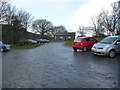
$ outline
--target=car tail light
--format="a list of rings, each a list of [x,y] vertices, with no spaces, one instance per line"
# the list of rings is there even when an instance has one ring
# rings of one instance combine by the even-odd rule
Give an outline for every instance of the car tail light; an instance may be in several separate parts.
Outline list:
[[[80,43],[79,42],[79,46],[82,46],[84,44]]]
[[[75,42],[73,42],[73,45],[75,45]]]

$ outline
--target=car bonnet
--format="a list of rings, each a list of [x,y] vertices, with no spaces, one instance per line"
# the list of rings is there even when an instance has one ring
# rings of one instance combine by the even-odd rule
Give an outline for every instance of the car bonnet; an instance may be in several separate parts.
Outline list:
[[[3,44],[2,47],[6,46],[7,47],[11,46],[7,44]]]

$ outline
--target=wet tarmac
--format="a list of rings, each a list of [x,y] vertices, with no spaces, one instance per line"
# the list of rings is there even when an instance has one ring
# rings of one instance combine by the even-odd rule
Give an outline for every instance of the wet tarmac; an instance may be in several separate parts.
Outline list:
[[[90,50],[86,52],[78,51],[79,52],[74,52],[71,47],[66,46],[65,47],[63,42],[58,42],[60,43],[49,43],[34,49],[24,50],[12,50],[9,52],[4,52],[2,55],[2,80],[2,84],[3,88],[114,88],[118,87],[118,59],[120,55],[119,55],[114,58],[110,58],[102,56],[94,56],[91,52]]]

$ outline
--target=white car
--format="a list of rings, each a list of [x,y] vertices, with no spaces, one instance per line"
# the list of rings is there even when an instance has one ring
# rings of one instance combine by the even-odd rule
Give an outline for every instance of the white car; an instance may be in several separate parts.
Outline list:
[[[3,44],[1,40],[0,42],[0,51],[9,51],[10,49],[10,45],[7,44]]]

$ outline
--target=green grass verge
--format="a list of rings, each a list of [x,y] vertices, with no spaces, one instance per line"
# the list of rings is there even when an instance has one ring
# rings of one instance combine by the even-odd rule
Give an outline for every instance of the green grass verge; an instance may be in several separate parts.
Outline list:
[[[72,46],[73,42],[74,41],[66,41],[64,45],[68,46]],[[97,38],[95,39],[99,41],[100,41],[106,37],[99,37]]]
[[[99,37],[97,38],[95,39],[99,41],[100,41],[106,37]]]
[[[68,46],[72,46],[73,42],[74,41],[66,41],[64,45]]]
[[[63,42],[61,41],[60,41],[53,39],[49,41],[52,42]]]
[[[11,45],[11,49],[31,49],[42,45],[44,44],[30,44],[32,45],[27,45],[21,46]]]

